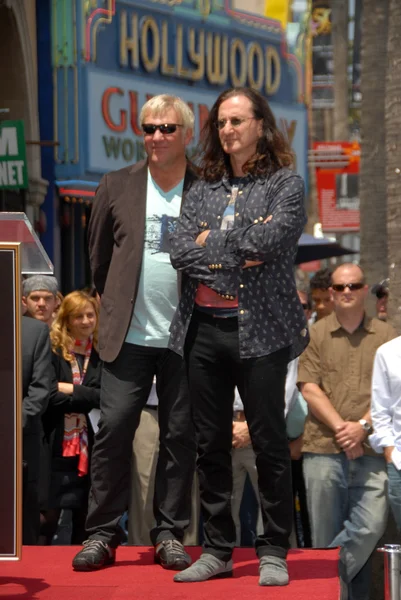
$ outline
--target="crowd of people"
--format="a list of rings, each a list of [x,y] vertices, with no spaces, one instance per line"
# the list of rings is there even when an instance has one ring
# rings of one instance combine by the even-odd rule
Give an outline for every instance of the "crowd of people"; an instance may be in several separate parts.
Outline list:
[[[89,571],[112,565],[124,536],[121,520],[128,510],[128,543],[153,546],[155,563],[177,572],[173,580],[184,583],[233,576],[233,549],[241,540],[240,509],[247,477],[257,496],[254,540],[262,586],[280,586],[289,584],[286,556],[290,546],[340,547],[340,571],[344,600],[368,600],[370,583],[370,557],[385,528],[389,501],[401,526],[401,450],[397,402],[401,381],[395,362],[401,345],[387,318],[388,279],[371,288],[377,299],[377,318],[368,318],[365,305],[369,287],[362,269],[351,262],[317,272],[308,282],[297,280],[294,264],[297,242],[306,222],[303,180],[291,170],[292,154],[285,138],[278,129],[267,101],[255,90],[241,88],[224,91],[212,107],[203,130],[200,158],[196,166],[187,160],[186,149],[194,131],[194,114],[179,97],[158,95],[145,102],[140,115],[147,160],[104,176],[98,187],[89,225],[88,240],[94,291],[75,291],[62,298],[55,277],[33,276],[23,281],[24,328],[30,341],[22,344],[31,361],[24,388],[24,543],[53,543],[65,509],[72,515],[70,543],[83,545],[72,561],[74,570]],[[185,547],[202,539],[203,553],[193,564]]]

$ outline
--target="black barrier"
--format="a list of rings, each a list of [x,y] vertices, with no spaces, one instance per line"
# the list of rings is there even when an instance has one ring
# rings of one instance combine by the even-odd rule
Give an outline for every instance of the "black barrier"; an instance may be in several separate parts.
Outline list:
[[[20,288],[19,244],[10,244],[0,243],[0,279],[1,283],[0,308],[0,465],[0,560],[21,559],[22,523],[22,435],[21,418],[22,408],[21,385],[21,346],[20,335],[21,311]]]

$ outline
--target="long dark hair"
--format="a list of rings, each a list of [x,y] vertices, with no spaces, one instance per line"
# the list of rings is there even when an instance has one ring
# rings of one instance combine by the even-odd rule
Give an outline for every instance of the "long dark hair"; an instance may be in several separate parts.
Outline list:
[[[200,154],[200,167],[203,178],[207,181],[215,181],[221,179],[225,173],[231,174],[231,169],[229,155],[225,153],[221,145],[216,125],[220,105],[229,98],[237,96],[244,96],[251,101],[254,117],[263,122],[263,132],[257,144],[256,153],[243,166],[244,173],[249,173],[255,176],[263,176],[272,173],[285,166],[291,166],[295,160],[290,147],[284,135],[278,130],[275,119],[266,99],[257,91],[251,88],[239,87],[228,89],[220,94],[210,111],[201,133]]]

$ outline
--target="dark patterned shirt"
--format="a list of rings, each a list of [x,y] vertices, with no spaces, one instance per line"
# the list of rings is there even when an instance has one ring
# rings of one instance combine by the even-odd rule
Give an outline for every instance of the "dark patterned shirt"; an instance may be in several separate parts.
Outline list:
[[[303,309],[297,295],[294,274],[294,261],[298,241],[306,221],[304,205],[304,186],[302,178],[288,169],[283,168],[266,178],[243,177],[235,204],[234,229],[220,230],[221,219],[231,195],[231,184],[227,178],[211,184],[203,181],[196,182],[186,196],[181,215],[171,238],[171,261],[174,267],[183,273],[181,298],[170,328],[169,348],[182,355],[186,335],[194,308],[194,301],[198,283],[203,283],[227,298],[238,296],[239,351],[242,359],[267,355],[285,347],[291,347],[290,360],[299,355],[307,345],[309,338]],[[210,230],[205,247],[198,246],[195,241],[198,235],[205,230]],[[242,268],[246,260],[264,262],[259,266]],[[271,215],[271,222],[263,222]]]

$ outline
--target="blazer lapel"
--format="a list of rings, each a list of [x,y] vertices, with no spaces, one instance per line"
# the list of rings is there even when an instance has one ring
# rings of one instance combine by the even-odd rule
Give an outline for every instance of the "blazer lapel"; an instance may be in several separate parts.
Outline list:
[[[139,252],[142,255],[144,245],[146,210],[147,180],[148,169],[147,168],[147,162],[133,166],[131,171],[127,180],[124,192],[122,196],[122,201],[128,208],[130,216],[130,222],[133,232],[133,241],[135,248],[135,253]]]

